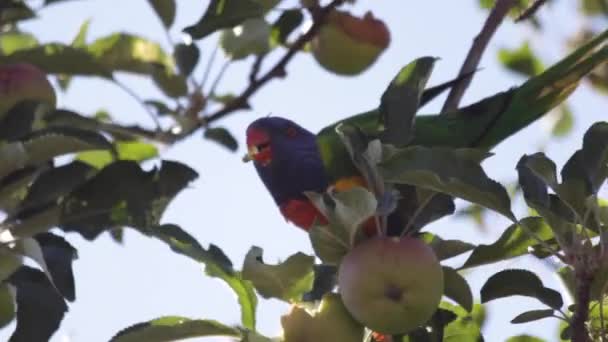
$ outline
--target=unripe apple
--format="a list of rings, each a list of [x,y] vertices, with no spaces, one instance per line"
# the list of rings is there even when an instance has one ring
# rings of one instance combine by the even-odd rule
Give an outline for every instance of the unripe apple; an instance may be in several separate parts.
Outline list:
[[[364,327],[353,318],[345,308],[339,295],[334,293],[329,293],[324,296],[318,310],[311,315],[308,311],[296,305],[292,307],[290,312],[286,315],[281,317],[281,322],[283,329],[283,342],[362,342],[364,335]]]
[[[56,103],[56,98],[54,90],[47,78],[45,73],[33,65],[24,63],[18,63],[14,64],[0,65],[0,118],[15,105],[24,100],[35,100],[43,102],[50,106],[54,107]]]
[[[322,27],[317,35],[311,42],[312,52],[316,60],[326,69],[340,75],[355,75],[362,72],[374,63],[377,58],[388,46],[390,42],[390,34],[385,24],[381,21],[374,18],[370,11],[362,18],[358,18],[346,12],[336,10],[329,15],[328,20]]]
[[[443,292],[443,274],[441,266],[432,249],[422,241],[414,238],[375,237],[364,241],[357,245],[343,258],[339,268],[338,285],[344,304],[353,317],[372,330],[386,334],[401,334],[410,332],[429,320],[439,305]]]

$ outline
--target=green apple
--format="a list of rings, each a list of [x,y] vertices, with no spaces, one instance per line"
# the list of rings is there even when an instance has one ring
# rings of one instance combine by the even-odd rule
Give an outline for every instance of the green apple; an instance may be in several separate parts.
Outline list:
[[[390,34],[385,24],[376,18],[369,12],[362,18],[355,17],[346,12],[335,11],[330,14],[327,22],[311,42],[312,54],[322,67],[339,75],[357,75],[372,65],[379,56],[388,46],[390,42]]]
[[[25,63],[18,63],[14,64],[0,65],[0,117],[18,103],[24,100],[35,100],[43,102],[50,106],[54,107],[56,103],[56,96],[53,88],[46,76],[46,74],[35,66]]]
[[[342,260],[339,268],[338,285],[344,304],[353,317],[372,330],[386,334],[401,334],[409,332],[428,321],[436,310],[443,294],[443,274],[441,266],[432,249],[422,241],[414,238],[375,237],[364,241],[354,247]]]
[[[305,309],[296,305],[292,306],[291,311],[286,315],[281,317],[281,322],[283,329],[283,342],[361,342],[364,337],[364,327],[353,318],[346,309],[343,304],[339,294],[331,293],[324,296],[316,312],[310,313]]]

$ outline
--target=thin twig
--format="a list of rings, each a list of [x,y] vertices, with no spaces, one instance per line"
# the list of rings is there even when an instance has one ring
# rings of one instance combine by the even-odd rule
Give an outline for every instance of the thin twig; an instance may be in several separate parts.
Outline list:
[[[524,20],[528,19],[535,15],[535,13],[539,10],[541,6],[547,2],[547,0],[536,0],[515,19],[515,22],[520,22]]]
[[[219,44],[217,45],[216,45],[211,54],[208,61],[202,78],[200,83],[199,84],[200,88],[204,87],[208,79],[213,65],[218,51]]]
[[[155,124],[157,131],[161,131],[162,128],[158,119],[156,115],[139,95],[127,86],[117,80],[112,80],[116,85],[128,94],[143,107],[146,112]]]
[[[329,14],[337,7],[342,4],[345,0],[334,0],[326,6],[319,9],[313,13],[314,22],[307,32],[298,38],[290,47],[283,57],[268,71],[262,76],[254,82],[250,83],[246,89],[236,98],[218,111],[207,116],[201,123],[207,123],[218,120],[235,111],[241,109],[246,108],[250,97],[269,81],[275,78],[284,77],[286,73],[284,68],[298,52],[310,41],[314,38],[325,22]]]
[[[209,91],[208,92],[209,96],[211,96],[215,95],[215,92],[218,86],[226,71],[231,63],[231,60],[227,60],[222,66],[218,74],[213,82]]]
[[[490,40],[509,11],[515,4],[515,0],[497,0],[495,5],[489,15],[480,32],[475,38],[471,47],[459,72],[459,75],[470,73],[477,69],[482,56]],[[456,110],[465,92],[472,80],[472,75],[463,79],[452,88],[443,106],[441,113],[450,112]]]

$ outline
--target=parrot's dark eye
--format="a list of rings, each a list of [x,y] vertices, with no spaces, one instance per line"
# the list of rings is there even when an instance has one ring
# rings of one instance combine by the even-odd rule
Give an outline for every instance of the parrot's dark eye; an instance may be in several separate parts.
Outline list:
[[[265,143],[260,144],[255,147],[257,147],[259,151],[263,151],[263,150],[268,148],[270,147],[270,143],[269,142],[265,142]]]
[[[293,137],[297,136],[298,133],[295,127],[290,126],[290,127],[287,128],[286,133],[288,137]]]

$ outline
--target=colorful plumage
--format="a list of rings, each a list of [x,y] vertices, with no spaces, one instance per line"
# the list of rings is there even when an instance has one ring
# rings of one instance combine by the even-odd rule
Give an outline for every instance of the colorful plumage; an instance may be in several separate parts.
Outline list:
[[[444,146],[456,148],[469,147],[489,149],[538,119],[564,101],[574,90],[581,79],[594,68],[608,60],[608,46],[601,46],[608,37],[607,30],[541,74],[531,78],[521,86],[495,95],[452,113],[441,115],[416,115],[414,137],[409,144],[429,146]],[[340,191],[355,185],[365,185],[335,130],[336,124],[330,125],[316,135],[289,120],[278,117],[265,117],[252,122],[247,130],[248,159],[253,160],[256,170],[286,219],[307,231],[316,219],[323,223],[324,218],[304,195],[304,191],[325,192],[331,185]],[[400,186],[401,198],[398,208],[389,219],[389,232],[391,226],[407,223],[419,205],[414,187]],[[421,213],[417,213],[414,226],[421,226],[453,211],[452,199],[445,195],[436,195]],[[379,132],[379,113],[377,109],[345,119],[341,122],[357,126],[370,136],[377,136]]]

